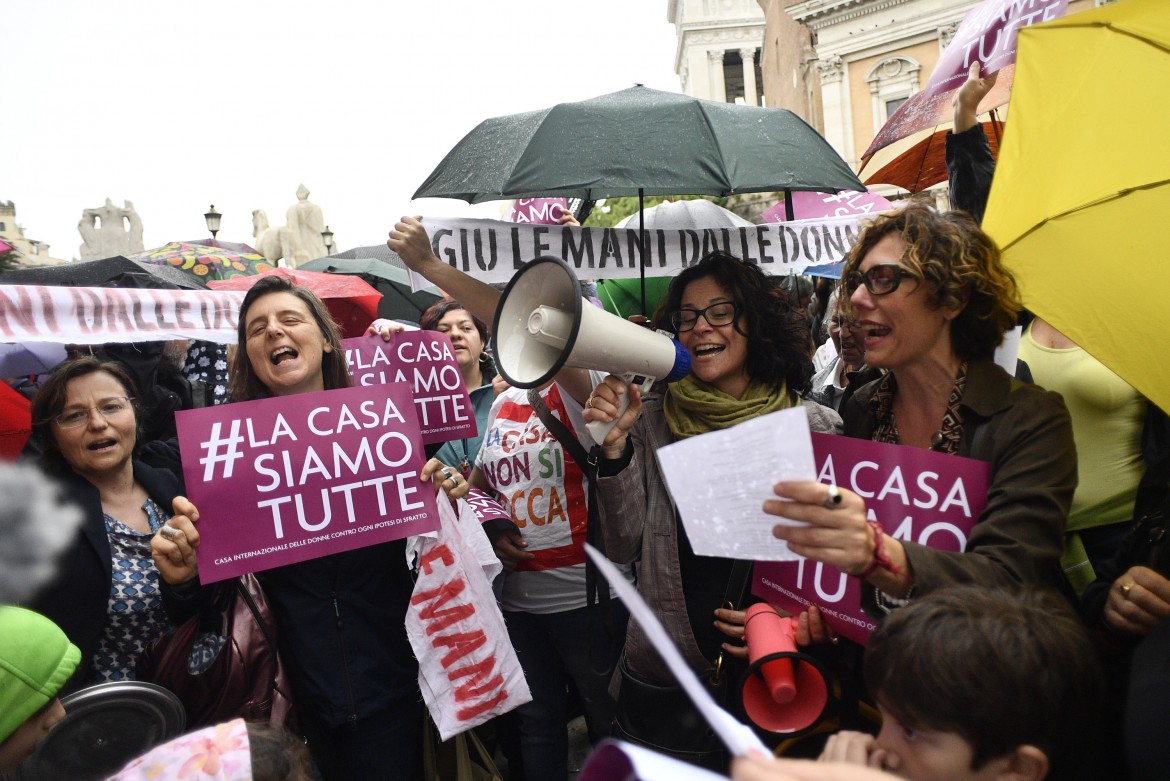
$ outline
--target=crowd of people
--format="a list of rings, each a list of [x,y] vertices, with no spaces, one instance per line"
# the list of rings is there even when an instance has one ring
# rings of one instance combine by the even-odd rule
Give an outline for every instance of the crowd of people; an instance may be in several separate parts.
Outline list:
[[[448,334],[472,406],[478,433],[434,447],[418,478],[453,503],[475,488],[497,498],[508,515],[482,527],[504,569],[493,588],[533,699],[491,723],[511,779],[560,779],[570,772],[566,722],[579,707],[593,742],[612,736],[745,781],[796,779],[998,779],[1155,778],[1164,773],[1165,663],[1170,632],[1170,557],[1164,551],[1168,440],[1165,414],[1049,323],[1024,313],[1015,280],[979,223],[994,164],[974,111],[994,81],[973,73],[957,97],[948,160],[957,212],[913,202],[871,219],[851,249],[836,285],[791,284],[721,251],[708,254],[673,278],[650,324],[676,337],[692,361],[688,376],[645,392],[601,371],[564,367],[541,388],[515,389],[495,372],[488,332],[502,293],[436,258],[420,218],[402,217],[387,241],[408,265],[448,294],[422,316],[421,327]],[[185,495],[173,425],[174,399],[114,345],[100,355],[73,356],[45,377],[31,405],[38,472],[15,472],[0,519],[0,776],[16,772],[63,717],[62,697],[97,683],[134,680],[151,643],[210,605],[227,585],[201,583],[195,552],[201,543],[200,511]],[[961,456],[988,465],[987,500],[961,552],[937,549],[884,529],[862,494],[824,482],[778,482],[761,510],[779,519],[772,533],[803,557],[856,579],[877,628],[865,647],[838,635],[816,604],[796,615],[796,643],[830,671],[836,727],[778,745],[784,757],[728,756],[651,643],[587,562],[585,541],[601,547],[656,613],[684,660],[731,709],[745,668],[750,562],[700,555],[692,547],[655,455],[661,447],[790,407],[802,409],[811,431]],[[295,716],[275,724],[229,718],[159,746],[127,765],[115,778],[168,778],[213,765],[231,778],[419,779],[426,717],[405,621],[413,585],[404,539],[319,557],[255,573],[273,615]],[[273,399],[352,386],[338,327],[317,295],[276,275],[259,280],[244,297],[228,373],[230,402]],[[992,360],[1003,334],[1026,320],[1020,356],[1028,375],[1012,376]],[[503,468],[520,456],[549,467],[519,476]],[[380,320],[369,330],[392,342],[402,327]],[[612,424],[596,447],[585,425]],[[59,533],[46,543],[36,529],[52,523]]]

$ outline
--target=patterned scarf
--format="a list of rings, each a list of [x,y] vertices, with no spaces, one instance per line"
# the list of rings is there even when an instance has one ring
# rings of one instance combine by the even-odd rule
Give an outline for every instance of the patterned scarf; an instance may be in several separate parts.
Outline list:
[[[664,402],[664,411],[670,431],[679,439],[727,428],[746,420],[775,411],[799,405],[799,398],[788,392],[785,383],[773,385],[752,380],[741,398],[737,399],[692,375],[668,386]]]
[[[957,454],[962,434],[962,420],[960,403],[964,392],[968,366],[964,361],[959,369],[939,431],[932,437],[931,450],[953,455]],[[900,438],[893,413],[893,402],[897,392],[897,384],[893,373],[886,373],[869,403],[871,413],[877,422],[872,435],[873,441],[895,444],[900,444]]]

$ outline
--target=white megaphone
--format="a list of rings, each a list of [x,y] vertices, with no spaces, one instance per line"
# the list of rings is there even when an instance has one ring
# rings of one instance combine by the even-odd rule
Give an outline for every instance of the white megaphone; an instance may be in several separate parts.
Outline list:
[[[657,380],[674,382],[690,372],[690,356],[686,349],[671,337],[629,322],[590,304],[581,297],[578,280],[572,269],[559,258],[544,256],[527,263],[508,283],[497,306],[492,332],[496,347],[496,363],[501,375],[514,387],[536,389],[550,380],[564,367],[594,369],[621,376],[630,384],[638,384],[644,392]],[[586,427],[599,445],[628,405],[629,393],[621,397],[621,406],[613,422],[591,422]]]

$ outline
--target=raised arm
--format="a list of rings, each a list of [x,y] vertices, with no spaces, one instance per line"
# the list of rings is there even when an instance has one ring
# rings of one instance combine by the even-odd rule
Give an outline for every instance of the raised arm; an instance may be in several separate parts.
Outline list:
[[[946,135],[946,159],[952,207],[969,212],[977,221],[981,221],[985,210],[995,168],[995,161],[982,126],[977,120],[978,105],[996,83],[997,74],[993,73],[985,77],[980,76],[980,63],[974,62],[971,67],[967,81],[957,91],[953,102],[954,116],[954,131]]]
[[[390,233],[387,245],[401,257],[408,267],[434,284],[458,301],[471,313],[490,326],[493,322],[501,295],[497,289],[447,264],[434,255],[429,239],[420,217],[403,216]],[[585,403],[592,389],[588,371],[580,369],[564,369],[556,376],[556,380],[580,405]],[[571,215],[562,215],[562,224],[576,224]]]

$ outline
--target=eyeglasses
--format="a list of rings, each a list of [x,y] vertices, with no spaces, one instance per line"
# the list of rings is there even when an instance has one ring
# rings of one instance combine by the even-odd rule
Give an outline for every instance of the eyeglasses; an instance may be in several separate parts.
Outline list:
[[[735,320],[740,306],[733,302],[719,302],[700,310],[688,309],[671,312],[670,321],[673,327],[680,333],[689,331],[693,329],[701,315],[713,327],[728,325]]]
[[[100,414],[104,420],[111,421],[123,417],[132,410],[132,397],[112,397],[102,400],[97,406],[81,409],[74,409],[51,418],[62,429],[76,428],[88,424],[93,412]]]
[[[897,263],[883,263],[872,266],[864,273],[854,270],[846,276],[845,283],[846,291],[851,295],[863,284],[872,296],[881,296],[893,293],[900,286],[902,278],[917,279],[915,275]]]

